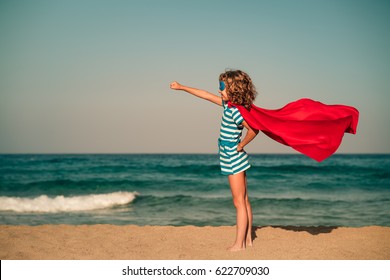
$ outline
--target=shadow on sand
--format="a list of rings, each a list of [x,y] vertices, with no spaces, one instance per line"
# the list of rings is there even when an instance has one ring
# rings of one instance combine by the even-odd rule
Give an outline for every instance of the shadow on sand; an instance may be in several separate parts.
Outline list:
[[[277,228],[278,228],[291,231],[300,232],[305,231],[313,235],[317,235],[323,233],[329,233],[333,230],[338,228],[338,226],[259,226],[257,227],[252,227],[252,240],[256,239],[257,238],[256,231],[266,227]]]

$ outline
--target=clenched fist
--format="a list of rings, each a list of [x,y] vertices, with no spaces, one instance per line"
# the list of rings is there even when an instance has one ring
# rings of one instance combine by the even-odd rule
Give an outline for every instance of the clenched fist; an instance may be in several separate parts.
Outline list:
[[[181,89],[182,85],[175,81],[171,83],[170,86],[171,89],[177,90]]]

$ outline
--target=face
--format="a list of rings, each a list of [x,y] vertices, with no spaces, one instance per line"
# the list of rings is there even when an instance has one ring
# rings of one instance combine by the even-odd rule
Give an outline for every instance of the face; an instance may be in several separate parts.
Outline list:
[[[219,91],[218,91],[221,95],[222,100],[225,101],[229,101],[228,96],[226,92],[226,87],[224,82],[222,81],[220,81],[219,84]]]

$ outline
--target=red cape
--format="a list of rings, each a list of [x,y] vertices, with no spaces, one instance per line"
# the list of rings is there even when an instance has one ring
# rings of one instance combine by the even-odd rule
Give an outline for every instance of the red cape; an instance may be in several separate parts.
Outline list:
[[[261,108],[252,105],[249,112],[245,107],[229,103],[229,106],[237,107],[245,121],[253,128],[261,131],[272,139],[290,147],[315,160],[320,162],[333,154],[341,144],[342,138],[345,132],[355,134],[358,122],[359,112],[356,108],[350,106],[340,105],[328,105],[320,102],[305,98],[290,103],[279,109],[273,110]]]

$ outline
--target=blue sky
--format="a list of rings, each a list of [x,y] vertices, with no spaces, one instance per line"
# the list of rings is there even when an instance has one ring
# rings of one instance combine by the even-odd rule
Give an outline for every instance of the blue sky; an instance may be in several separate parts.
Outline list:
[[[170,91],[169,84],[172,80],[217,93],[218,75],[227,68],[244,70],[251,76],[259,92],[255,105],[266,108],[278,108],[293,100],[307,97],[331,104],[345,104],[357,107],[361,114],[357,135],[346,134],[339,153],[390,153],[389,113],[390,23],[389,17],[390,5],[388,1],[129,1],[39,1],[0,1],[0,8],[0,125],[0,153],[215,153],[222,108],[180,92]],[[260,134],[247,148],[248,153],[293,152]]]

